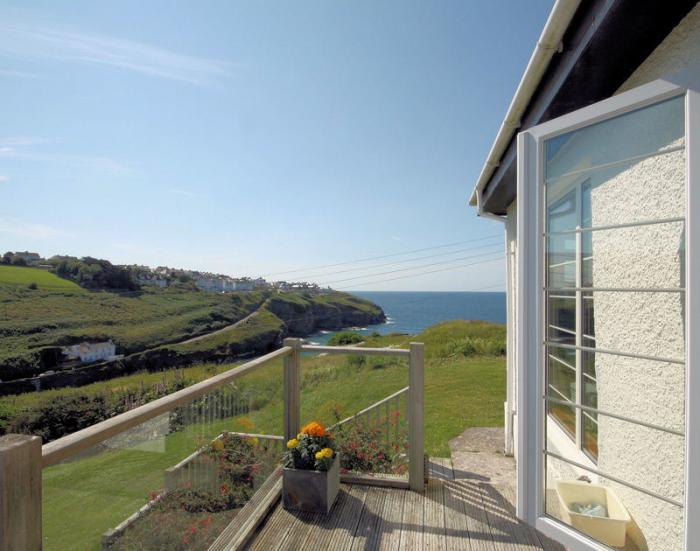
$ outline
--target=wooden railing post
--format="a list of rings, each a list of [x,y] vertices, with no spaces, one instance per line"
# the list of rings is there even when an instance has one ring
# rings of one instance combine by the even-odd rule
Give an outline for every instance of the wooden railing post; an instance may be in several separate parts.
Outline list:
[[[409,433],[409,486],[411,490],[422,491],[425,483],[424,448],[424,344],[411,342],[409,348],[410,352],[409,361],[409,396],[408,411]]]
[[[42,459],[41,438],[37,436],[11,434],[0,437],[0,550],[40,550],[42,546]]]
[[[300,430],[301,407],[300,400],[301,355],[301,340],[297,338],[286,338],[282,344],[292,348],[293,352],[284,357],[284,422],[285,436],[286,440],[296,437]]]

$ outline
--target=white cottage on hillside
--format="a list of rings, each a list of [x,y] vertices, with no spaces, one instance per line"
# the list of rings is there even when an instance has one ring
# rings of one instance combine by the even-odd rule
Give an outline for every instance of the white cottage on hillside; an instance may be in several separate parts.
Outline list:
[[[95,342],[91,343],[87,342],[64,347],[62,349],[63,354],[69,359],[79,359],[83,363],[88,363],[113,359],[116,359],[116,347],[112,340],[101,342]]]
[[[505,449],[516,456],[518,468],[518,516],[575,550],[622,549],[658,551],[700,550],[700,229],[700,148],[700,8],[695,2],[559,1],[554,7],[470,198],[481,216],[504,223],[506,234],[508,314],[508,399],[505,410]],[[604,518],[576,512],[595,504],[605,505]]]

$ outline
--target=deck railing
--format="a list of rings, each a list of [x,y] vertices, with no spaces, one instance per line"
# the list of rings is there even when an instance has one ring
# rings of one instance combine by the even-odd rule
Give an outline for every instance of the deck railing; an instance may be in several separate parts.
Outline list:
[[[408,487],[418,491],[423,489],[425,478],[424,466],[423,397],[423,344],[411,342],[409,350],[389,348],[340,347],[303,345],[301,339],[286,339],[281,348],[237,367],[42,446],[40,437],[10,434],[0,438],[0,549],[40,549],[43,543],[42,532],[42,470],[60,463],[88,455],[99,445],[105,445],[121,435],[125,437],[133,430],[156,423],[166,415],[169,420],[179,411],[279,358],[283,358],[284,436],[228,432],[224,434],[264,440],[281,451],[281,443],[299,433],[301,420],[301,397],[300,393],[302,352],[331,354],[396,356],[408,359],[409,386],[339,422],[336,426],[348,424],[366,416],[378,415],[383,406],[387,412],[391,403],[407,395],[408,455]],[[202,450],[198,449],[171,466],[163,473],[165,492],[182,473],[194,464]],[[216,406],[219,410],[233,407],[225,400],[220,400]],[[161,499],[159,494],[148,503]],[[207,414],[211,419],[214,414],[208,410]]]

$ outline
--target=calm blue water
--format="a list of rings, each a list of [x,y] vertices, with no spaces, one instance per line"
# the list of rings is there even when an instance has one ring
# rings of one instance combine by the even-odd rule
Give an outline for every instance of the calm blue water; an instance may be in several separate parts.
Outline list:
[[[399,292],[359,291],[352,294],[372,301],[382,307],[388,318],[387,323],[353,329],[361,333],[370,333],[377,330],[380,334],[397,333],[416,334],[441,321],[458,319],[471,320],[482,320],[500,323],[506,323],[506,294],[499,292]],[[312,336],[307,340],[320,344],[325,344],[334,332],[323,332]]]

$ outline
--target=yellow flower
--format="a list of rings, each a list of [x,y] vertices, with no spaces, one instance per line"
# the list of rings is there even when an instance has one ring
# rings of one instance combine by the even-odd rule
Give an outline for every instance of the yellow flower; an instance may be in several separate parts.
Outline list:
[[[332,449],[330,448],[323,448],[323,449],[316,453],[315,456],[316,459],[319,460],[327,458],[332,458],[334,453]]]
[[[287,448],[290,449],[296,448],[298,446],[299,442],[295,437],[287,442]]]
[[[257,437],[253,437],[249,439],[250,443],[254,446],[257,446],[259,443],[259,441]]]
[[[220,451],[224,449],[224,444],[221,440],[217,439],[213,441],[212,442],[212,449],[218,451]]]

